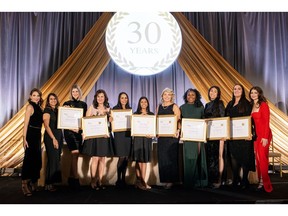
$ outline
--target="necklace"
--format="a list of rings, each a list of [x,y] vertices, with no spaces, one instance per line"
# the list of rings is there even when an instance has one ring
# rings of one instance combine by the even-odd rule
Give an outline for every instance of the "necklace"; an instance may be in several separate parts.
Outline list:
[[[170,105],[165,106],[162,104],[163,109],[166,110]]]

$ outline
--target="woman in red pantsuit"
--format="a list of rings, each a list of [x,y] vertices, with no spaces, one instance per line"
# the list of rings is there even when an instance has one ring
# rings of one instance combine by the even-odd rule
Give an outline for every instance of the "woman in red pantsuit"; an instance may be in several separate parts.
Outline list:
[[[259,185],[257,189],[259,191],[263,190],[263,184],[265,192],[270,192],[273,190],[268,173],[269,160],[268,156],[270,143],[272,138],[272,133],[269,125],[270,123],[270,112],[268,104],[266,99],[263,94],[262,88],[255,86],[250,89],[249,95],[253,106],[251,115],[254,121],[255,125],[256,135],[257,137],[254,143],[256,161],[258,178],[259,178]]]

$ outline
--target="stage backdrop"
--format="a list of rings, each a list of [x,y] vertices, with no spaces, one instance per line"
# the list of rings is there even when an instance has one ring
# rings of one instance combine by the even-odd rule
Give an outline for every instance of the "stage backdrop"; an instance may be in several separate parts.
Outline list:
[[[34,86],[42,89],[44,98],[52,91],[57,93],[62,103],[68,99],[69,89],[73,83],[78,83],[84,92],[85,99],[90,106],[95,90],[102,87],[107,91],[111,105],[115,105],[119,91],[126,91],[129,95],[134,110],[140,96],[145,95],[150,99],[154,108],[160,101],[160,95],[163,88],[168,87],[175,89],[177,105],[183,104],[182,96],[187,88],[195,86],[201,93],[205,101],[207,101],[207,91],[210,86],[215,84],[220,86],[223,92],[223,100],[227,103],[231,98],[233,85],[238,82],[243,83],[247,92],[252,85],[260,85],[270,100],[271,116],[271,124],[275,137],[276,148],[285,155],[284,161],[287,165],[287,116],[273,105],[280,100],[286,102],[287,91],[284,87],[284,82],[287,78],[287,45],[283,38],[287,37],[287,13],[173,13],[181,28],[183,36],[183,47],[177,62],[161,74],[149,77],[138,77],[125,73],[111,62],[105,47],[104,35],[106,26],[113,13],[1,13],[1,93],[4,97],[1,107],[1,119],[3,126],[0,132],[0,167],[16,167],[21,165],[23,154],[21,139],[23,124],[24,105],[28,98],[29,92]],[[199,30],[216,49],[216,51],[193,26],[194,24]],[[276,32],[275,23],[282,25],[282,31]],[[263,45],[269,46],[274,45],[274,53]],[[86,33],[97,19],[95,24],[88,34]],[[278,70],[280,66],[280,60],[283,70]],[[272,76],[267,74],[273,69]],[[277,71],[271,67],[277,65]],[[267,26],[275,31],[267,30]],[[264,37],[265,33],[270,36]]]

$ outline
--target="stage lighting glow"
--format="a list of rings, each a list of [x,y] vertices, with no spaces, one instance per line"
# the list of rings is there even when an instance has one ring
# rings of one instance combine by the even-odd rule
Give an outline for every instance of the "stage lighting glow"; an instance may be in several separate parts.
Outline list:
[[[182,43],[182,36],[180,28],[177,22],[171,13],[167,12],[150,13],[148,12],[116,12],[108,24],[106,32],[106,47],[111,57],[116,64],[126,71],[133,74],[146,76],[147,75],[153,75],[162,72],[172,64],[177,58],[180,52]]]

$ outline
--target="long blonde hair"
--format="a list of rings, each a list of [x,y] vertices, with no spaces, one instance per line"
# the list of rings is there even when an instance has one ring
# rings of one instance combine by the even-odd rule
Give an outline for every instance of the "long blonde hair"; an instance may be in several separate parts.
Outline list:
[[[72,91],[73,89],[77,89],[79,93],[79,96],[78,100],[81,100],[82,96],[82,91],[80,87],[76,84],[75,84],[71,87],[70,92],[70,100],[73,100]]]

